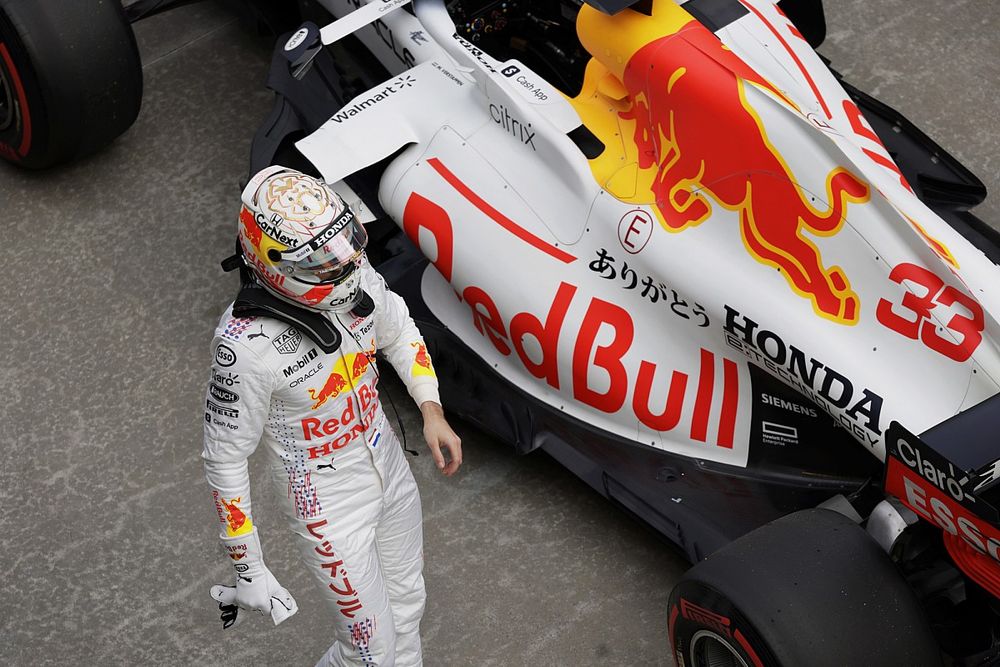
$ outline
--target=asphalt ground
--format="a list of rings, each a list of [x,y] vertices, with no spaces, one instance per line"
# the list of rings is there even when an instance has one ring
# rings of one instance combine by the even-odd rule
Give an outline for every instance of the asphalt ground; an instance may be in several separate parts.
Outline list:
[[[246,172],[250,138],[272,102],[263,85],[271,46],[244,31],[228,11],[205,2],[155,17],[136,26],[146,76],[143,110],[135,126],[109,149],[78,163],[36,175],[0,164],[0,223],[3,227],[0,373],[6,396],[0,403],[0,591],[0,665],[310,665],[328,647],[331,621],[280,522],[269,484],[254,484],[254,508],[269,566],[300,603],[300,614],[277,629],[260,618],[224,635],[207,589],[231,577],[216,540],[217,525],[199,462],[202,405],[212,329],[236,290],[236,277],[221,274],[218,261],[231,251],[240,180]],[[668,665],[665,600],[686,562],[645,527],[635,523],[543,454],[516,458],[508,447],[457,421],[467,460],[457,478],[443,479],[425,454],[410,461],[423,496],[428,604],[422,627],[427,665]],[[1000,221],[1000,135],[995,131],[1000,83],[1000,4],[974,1],[827,2],[829,38],[821,50],[850,81],[900,110],[980,176],[995,194],[977,212],[996,227]],[[419,417],[397,381],[386,386],[412,445],[419,444]],[[259,455],[250,468],[262,480]]]

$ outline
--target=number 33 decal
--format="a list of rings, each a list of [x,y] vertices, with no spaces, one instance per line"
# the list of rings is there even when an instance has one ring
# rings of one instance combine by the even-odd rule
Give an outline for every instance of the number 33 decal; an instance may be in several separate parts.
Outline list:
[[[918,287],[904,293],[900,307],[913,314],[910,318],[907,313],[900,314],[893,310],[894,304],[885,299],[880,299],[876,312],[878,321],[890,329],[908,338],[922,341],[927,347],[958,362],[965,362],[980,344],[984,327],[984,316],[981,306],[971,297],[944,283],[939,277],[930,271],[914,264],[905,263],[895,266],[888,277],[901,286],[906,279]],[[931,311],[938,306],[948,308],[957,303],[969,312],[971,317],[960,314],[953,315],[946,327],[953,335],[945,337],[938,333],[936,324],[931,318]],[[917,294],[921,286],[925,292],[922,296]]]

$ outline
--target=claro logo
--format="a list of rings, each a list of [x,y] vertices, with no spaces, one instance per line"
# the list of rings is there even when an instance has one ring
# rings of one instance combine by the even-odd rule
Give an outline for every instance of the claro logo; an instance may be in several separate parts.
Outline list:
[[[919,450],[903,439],[899,439],[897,443],[897,451],[901,460],[909,467],[927,480],[937,488],[946,493],[961,504],[968,498],[959,482],[954,479],[954,469],[947,471],[941,469],[922,456]]]
[[[1000,562],[1000,532],[995,525],[977,513],[983,511],[988,513],[991,509],[981,498],[976,498],[965,490],[971,485],[965,474],[937,452],[923,444],[910,438],[908,434],[900,434],[894,422],[888,437],[888,456],[885,488],[888,493],[895,496],[922,518],[938,526],[947,533],[960,539],[980,553]]]

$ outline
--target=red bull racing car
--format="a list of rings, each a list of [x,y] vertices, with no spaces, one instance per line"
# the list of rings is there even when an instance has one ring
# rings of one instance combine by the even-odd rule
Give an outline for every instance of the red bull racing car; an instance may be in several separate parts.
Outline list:
[[[269,78],[277,103],[254,140],[252,169],[289,162],[333,182],[370,225],[373,261],[408,302],[428,340],[449,408],[527,452],[542,448],[626,511],[648,523],[696,563],[671,594],[668,634],[677,665],[856,665],[988,664],[1000,660],[1000,448],[999,247],[997,234],[967,211],[986,196],[982,183],[899,114],[844,82],[813,49],[825,32],[821,3],[757,0],[480,2],[323,0],[321,14],[278,42]]]
[[[543,449],[628,513],[649,524],[696,563],[672,592],[666,630],[677,665],[1000,665],[1000,238],[969,211],[987,195],[978,179],[897,112],[846,83],[814,50],[825,30],[820,0],[505,0],[315,0],[286,10],[306,22],[278,40],[269,77],[276,105],[253,141],[251,173],[274,162],[310,171],[332,183],[369,226],[372,261],[408,303],[428,342],[449,408],[525,452]],[[6,152],[24,147],[23,131]]]

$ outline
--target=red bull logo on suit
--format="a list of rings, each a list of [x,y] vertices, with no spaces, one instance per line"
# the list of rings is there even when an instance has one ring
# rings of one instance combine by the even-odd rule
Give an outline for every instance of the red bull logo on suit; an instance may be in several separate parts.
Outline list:
[[[228,501],[221,496],[217,496],[216,500],[224,508],[225,512],[226,534],[229,536],[236,536],[246,534],[252,530],[252,523],[250,519],[243,511],[240,507],[241,497],[232,498]]]
[[[311,399],[315,401],[312,409],[318,409],[329,400],[335,398],[352,387],[356,387],[358,383],[373,363],[375,353],[373,349],[369,351],[345,355],[334,364],[329,375],[320,389],[309,388],[308,392]]]

